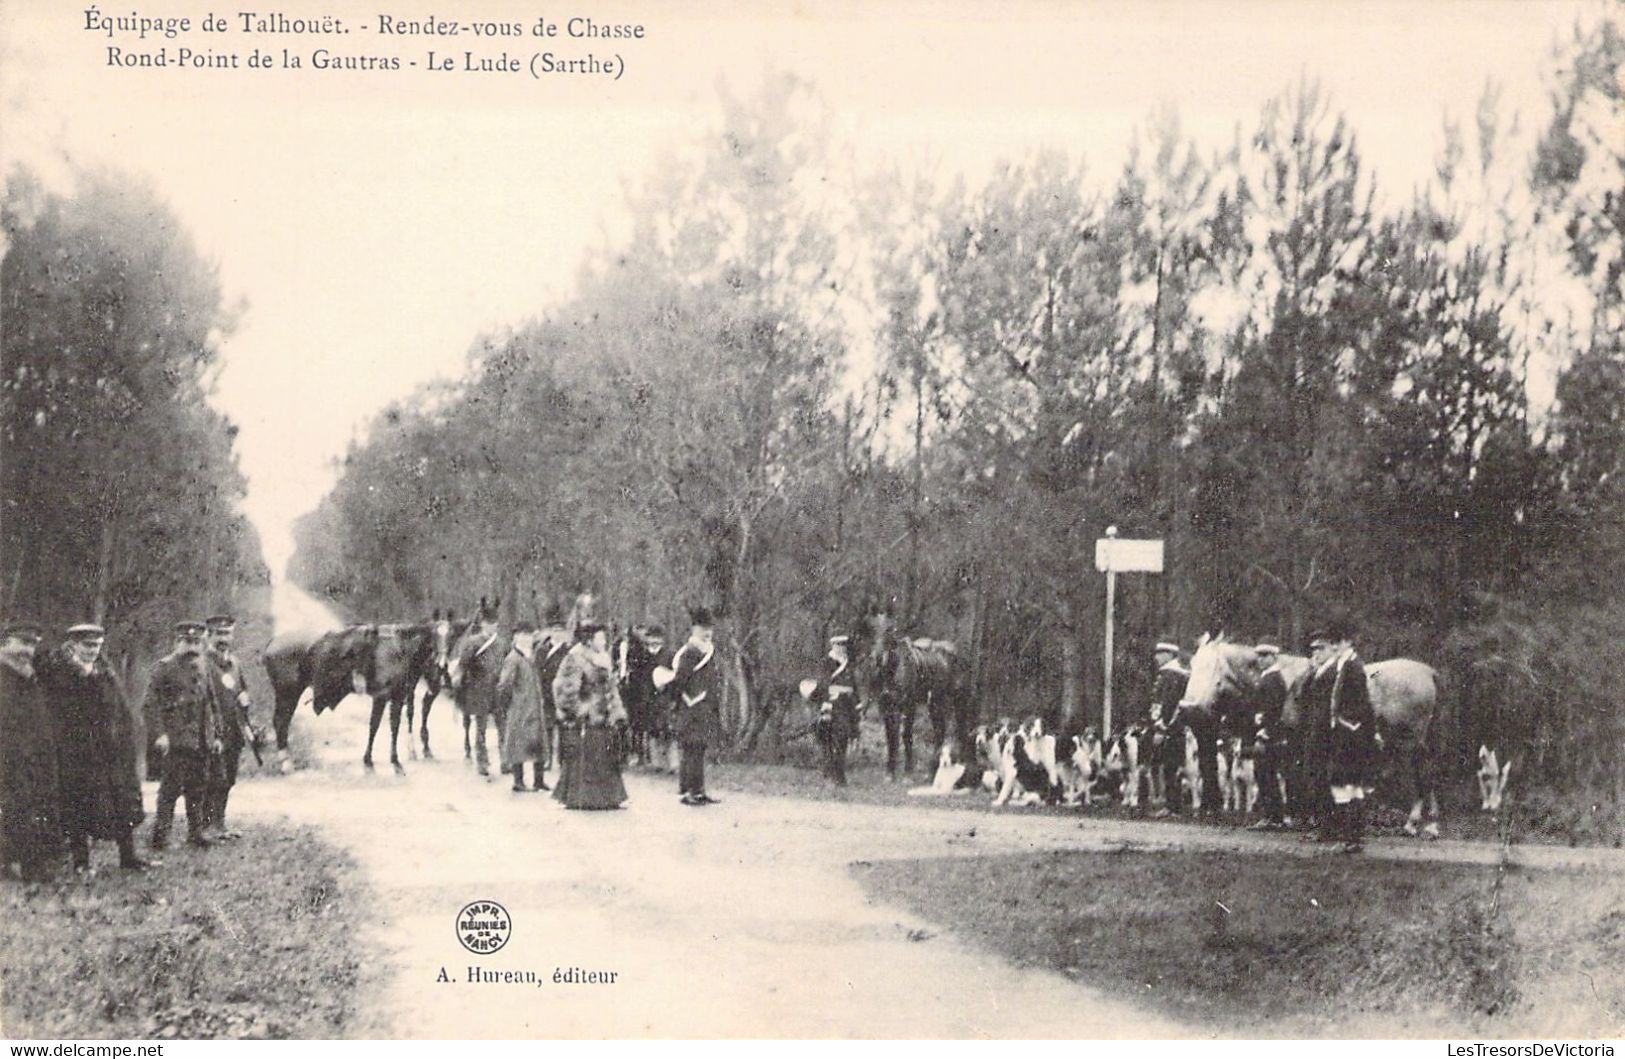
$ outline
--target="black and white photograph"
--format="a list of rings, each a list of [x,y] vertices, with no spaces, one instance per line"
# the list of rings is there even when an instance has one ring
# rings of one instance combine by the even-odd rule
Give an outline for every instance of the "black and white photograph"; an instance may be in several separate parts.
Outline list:
[[[1527,1054],[1610,1056],[1625,1032],[1625,11],[1620,0],[829,0],[579,0],[280,0],[270,9],[212,0],[3,0],[0,37],[0,1039],[47,1042],[852,1040],[1193,1042],[1396,1041],[1414,1052],[1513,1040],[1554,1046]]]

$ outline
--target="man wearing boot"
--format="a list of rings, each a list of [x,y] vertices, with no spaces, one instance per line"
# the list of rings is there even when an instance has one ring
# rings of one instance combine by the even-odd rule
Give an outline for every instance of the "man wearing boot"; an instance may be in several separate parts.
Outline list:
[[[207,794],[212,772],[220,769],[220,756],[223,750],[214,683],[204,651],[205,623],[196,621],[177,622],[174,651],[154,664],[147,691],[149,717],[155,715],[160,733],[154,747],[165,758],[150,846],[155,852],[166,848],[177,799],[185,796],[189,844],[202,848],[213,844],[205,836]]]
[[[1309,715],[1326,719],[1326,788],[1318,840],[1341,844],[1343,853],[1359,853],[1365,846],[1365,791],[1376,749],[1376,716],[1371,709],[1371,694],[1365,678],[1365,667],[1354,649],[1349,625],[1337,619],[1310,639],[1310,660],[1315,668],[1305,688],[1305,700],[1317,707]]]
[[[223,748],[221,768],[212,773],[211,787],[206,796],[208,805],[206,837],[219,840],[234,840],[241,837],[239,832],[230,829],[226,823],[226,811],[230,793],[236,781],[241,754],[246,744],[254,743],[257,754],[258,736],[250,722],[250,699],[239,661],[233,650],[236,619],[228,615],[218,615],[207,619],[208,658],[216,703],[221,711],[222,744]]]
[[[145,818],[137,766],[135,725],[120,683],[102,656],[106,631],[99,625],[87,623],[70,627],[65,644],[41,657],[38,673],[57,725],[58,769],[61,787],[61,820],[75,874],[90,875],[91,839],[113,840],[118,846],[121,869],[140,871],[151,865],[136,854],[133,830]]]

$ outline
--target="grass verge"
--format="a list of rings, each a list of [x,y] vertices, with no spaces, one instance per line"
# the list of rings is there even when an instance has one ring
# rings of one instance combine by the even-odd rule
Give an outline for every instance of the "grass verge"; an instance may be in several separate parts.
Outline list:
[[[897,902],[1016,963],[1044,968],[1230,1034],[1300,1036],[1353,1035],[1618,1035],[1625,1027],[1625,926],[1615,878],[1584,872],[1545,872],[1343,858],[1160,851],[1127,851],[861,863],[853,869],[869,891],[881,900]]]
[[[163,866],[141,874],[121,872],[111,843],[97,843],[93,865],[99,874],[87,881],[0,886],[0,1033],[15,1038],[231,1039],[236,1038],[322,1039],[342,1036],[351,1015],[362,966],[353,928],[364,908],[354,864],[307,829],[248,827],[238,843],[203,851],[171,846]]]

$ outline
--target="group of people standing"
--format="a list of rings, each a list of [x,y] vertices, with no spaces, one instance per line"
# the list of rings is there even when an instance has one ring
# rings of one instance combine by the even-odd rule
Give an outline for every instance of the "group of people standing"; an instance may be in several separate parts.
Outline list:
[[[1294,689],[1282,667],[1280,646],[1264,641],[1253,647],[1261,669],[1249,702],[1215,720],[1180,707],[1190,675],[1180,661],[1178,644],[1166,640],[1155,645],[1156,670],[1151,705],[1143,729],[1151,736],[1150,766],[1159,772],[1168,795],[1162,815],[1178,814],[1184,808],[1176,793],[1184,764],[1186,727],[1195,734],[1204,789],[1217,790],[1216,746],[1221,738],[1236,737],[1242,755],[1253,759],[1261,819],[1251,827],[1262,831],[1301,826],[1317,841],[1340,843],[1346,853],[1363,849],[1365,789],[1372,783],[1380,740],[1363,663],[1354,648],[1351,626],[1337,618],[1308,635],[1309,668],[1296,690],[1299,719],[1295,727],[1286,724],[1285,709]],[[1203,809],[1216,813],[1217,805],[1209,798]]]
[[[623,761],[632,754],[649,763],[651,731],[675,733],[678,750],[679,796],[684,805],[701,806],[718,802],[705,789],[705,756],[720,734],[720,665],[714,659],[714,618],[706,608],[693,609],[687,641],[668,652],[659,626],[647,627],[616,657],[607,626],[584,616],[570,623],[561,608],[550,608],[541,627],[525,621],[513,626],[506,655],[499,663],[486,657],[501,636],[493,615],[484,615],[476,632],[464,638],[455,662],[454,692],[463,708],[479,719],[473,750],[480,774],[489,774],[484,714],[497,718],[501,768],[512,777],[514,792],[552,791],[555,799],[570,809],[611,809],[623,806],[628,797],[622,776]],[[650,716],[670,714],[671,724],[650,725]],[[557,775],[552,788],[545,782],[545,774],[556,761]]]
[[[95,623],[71,625],[60,645],[42,650],[44,628],[35,622],[13,621],[4,626],[0,657],[0,864],[26,881],[44,881],[56,876],[64,851],[75,874],[91,875],[91,844],[94,839],[115,842],[123,869],[141,872],[162,862],[138,855],[133,834],[145,815],[138,764],[141,732],[120,681],[105,657],[106,629]],[[240,836],[226,826],[226,809],[243,747],[259,743],[249,718],[250,699],[233,648],[236,621],[227,615],[176,624],[173,650],[152,666],[143,710],[158,726],[153,748],[162,758],[162,773],[149,847],[158,852],[167,846],[177,800],[185,797],[189,843],[200,848]]]

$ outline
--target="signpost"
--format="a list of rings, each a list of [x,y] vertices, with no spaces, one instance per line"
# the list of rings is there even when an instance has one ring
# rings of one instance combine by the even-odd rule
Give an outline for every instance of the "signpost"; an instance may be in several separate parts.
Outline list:
[[[1162,540],[1133,540],[1117,538],[1117,528],[1112,526],[1107,528],[1105,537],[1096,541],[1095,566],[1107,575],[1106,600],[1106,618],[1104,634],[1104,681],[1102,739],[1110,739],[1113,684],[1113,641],[1116,574],[1120,572],[1139,572],[1162,573],[1164,565],[1164,546]]]

